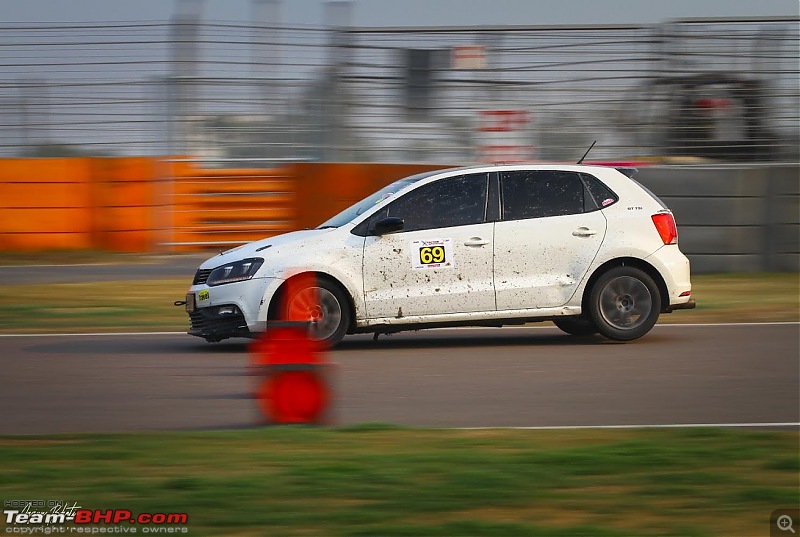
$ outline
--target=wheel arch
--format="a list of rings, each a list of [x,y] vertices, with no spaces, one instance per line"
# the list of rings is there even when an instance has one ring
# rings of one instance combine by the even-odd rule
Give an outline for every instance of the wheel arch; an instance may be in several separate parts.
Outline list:
[[[661,298],[661,313],[666,312],[669,308],[670,302],[668,289],[665,280],[657,269],[652,265],[646,261],[638,258],[628,257],[620,257],[607,261],[601,265],[593,272],[584,288],[581,304],[583,313],[588,311],[588,300],[595,282],[605,273],[614,268],[622,266],[626,266],[638,268],[648,274],[656,284]]]
[[[284,297],[289,282],[312,275],[319,281],[323,281],[338,288],[346,299],[346,303],[344,306],[348,308],[350,312],[350,320],[346,334],[353,334],[356,324],[356,310],[354,300],[351,294],[343,283],[335,277],[327,273],[319,271],[304,271],[294,275],[282,282],[270,299],[267,318],[269,320],[275,320],[278,315],[278,308]]]

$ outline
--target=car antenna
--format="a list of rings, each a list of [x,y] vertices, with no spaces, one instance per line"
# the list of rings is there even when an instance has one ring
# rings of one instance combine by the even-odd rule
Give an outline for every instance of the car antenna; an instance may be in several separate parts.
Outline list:
[[[595,145],[597,141],[595,140],[580,159],[581,160],[578,160],[577,164],[582,164],[585,158],[594,146]]]

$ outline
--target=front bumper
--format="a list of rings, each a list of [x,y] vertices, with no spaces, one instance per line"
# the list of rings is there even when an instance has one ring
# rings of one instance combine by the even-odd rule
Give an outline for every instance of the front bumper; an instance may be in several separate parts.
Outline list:
[[[253,332],[257,332],[266,319],[270,298],[281,282],[274,278],[255,278],[245,281],[210,287],[204,284],[193,285],[189,290],[189,294],[194,296],[195,311],[188,312],[191,322],[191,328],[188,333],[214,342],[231,337],[253,337]],[[226,312],[221,314],[221,310],[236,308],[233,313]]]
[[[240,309],[235,306],[223,306],[219,307],[213,307],[199,308],[189,314],[191,327],[187,334],[200,337],[211,341],[217,341],[231,337],[252,337],[245,318]],[[220,310],[230,309],[235,308],[233,313],[220,314]]]

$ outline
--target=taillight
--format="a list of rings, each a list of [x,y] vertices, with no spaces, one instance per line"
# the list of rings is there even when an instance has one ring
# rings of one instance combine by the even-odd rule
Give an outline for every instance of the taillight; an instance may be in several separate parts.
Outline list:
[[[677,244],[677,230],[675,221],[671,213],[659,213],[652,215],[651,218],[662,240],[665,245],[673,244]]]

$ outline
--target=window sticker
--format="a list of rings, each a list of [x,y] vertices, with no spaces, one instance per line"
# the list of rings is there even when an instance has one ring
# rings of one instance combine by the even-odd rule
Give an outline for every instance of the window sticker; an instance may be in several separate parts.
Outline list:
[[[603,206],[601,207],[605,207],[615,202],[613,198],[608,198],[604,200],[603,200],[601,205]]]
[[[411,242],[411,253],[412,269],[417,270],[448,268],[454,268],[454,262],[451,237],[444,239],[439,239],[417,240]]]

